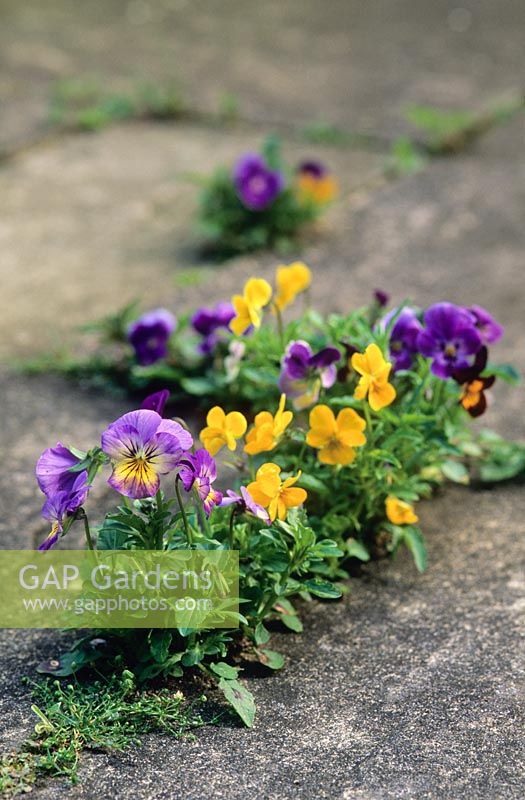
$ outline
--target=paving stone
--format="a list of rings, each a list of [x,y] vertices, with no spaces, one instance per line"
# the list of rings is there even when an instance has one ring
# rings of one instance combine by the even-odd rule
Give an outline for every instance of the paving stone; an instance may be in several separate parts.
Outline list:
[[[224,132],[201,127],[142,124],[110,129],[98,135],[74,135],[26,154],[0,171],[0,263],[3,276],[3,313],[0,319],[0,353],[4,355],[35,353],[64,342],[64,334],[78,325],[112,312],[134,298],[140,298],[145,306],[163,303],[175,309],[198,303],[202,287],[210,297],[219,285],[226,295],[238,290],[239,272],[258,263],[252,256],[232,270],[190,260],[199,240],[192,234],[198,189],[188,178],[189,173],[207,175],[219,165],[232,164],[239,155],[259,145],[262,138],[247,132]],[[325,160],[341,177],[343,200],[323,224],[320,241],[330,236],[346,206],[344,198],[370,182],[375,182],[385,159],[380,154],[289,144],[284,151],[293,163],[313,154]],[[203,286],[182,290],[174,282],[179,270],[198,270]],[[266,255],[266,261],[275,265],[277,257]]]
[[[272,645],[288,656],[284,672],[248,681],[260,707],[256,726],[250,731],[228,725],[200,730],[195,741],[178,741],[149,736],[142,747],[121,756],[90,755],[83,760],[80,787],[51,783],[32,794],[40,800],[63,798],[99,800],[135,798],[242,799],[256,795],[267,800],[294,798],[433,799],[520,800],[523,795],[523,742],[519,734],[523,718],[523,549],[525,494],[517,488],[504,488],[492,493],[453,489],[421,507],[423,526],[429,539],[430,569],[421,577],[404,554],[392,563],[377,563],[365,568],[365,578],[353,581],[351,593],[339,604],[315,603],[306,609],[304,635],[278,635]],[[53,652],[52,637],[27,633],[10,638],[2,650],[4,690],[17,691],[17,676]],[[8,702],[1,722],[15,742],[31,724],[20,710],[21,696]]]
[[[270,677],[248,679],[260,707],[256,727],[250,732],[229,724],[200,731],[195,742],[148,737],[142,747],[120,757],[92,754],[84,759],[80,787],[51,783],[33,792],[35,798],[137,799],[290,798],[497,800],[522,800],[524,787],[522,727],[523,721],[523,547],[525,499],[522,486],[480,491],[452,488],[420,507],[429,546],[430,568],[420,577],[407,556],[367,566],[347,597],[338,604],[314,603],[305,610],[305,635],[278,635],[273,645],[287,656],[286,670]],[[64,339],[73,324],[113,309],[138,290],[147,305],[161,301],[176,309],[226,296],[254,271],[269,278],[276,264],[272,254],[235,259],[227,268],[203,267],[203,285],[182,291],[172,280],[178,269],[188,268],[187,227],[195,189],[181,180],[181,173],[227,161],[249,142],[247,133],[228,135],[193,127],[145,126],[112,129],[97,137],[79,136],[29,152],[0,173],[0,232],[4,282],[0,340],[3,355],[28,354]],[[381,285],[399,301],[409,294],[421,305],[441,299],[486,305],[508,329],[494,356],[525,366],[523,252],[524,171],[521,119],[485,138],[470,154],[434,163],[418,175],[378,187],[378,157],[323,151],[343,174],[345,197],[331,212],[326,233],[303,254],[318,276],[312,289],[316,305],[343,311],[367,301],[372,289]],[[121,400],[79,390],[57,378],[16,376],[0,371],[0,447],[1,547],[30,546],[42,527],[37,515],[40,499],[30,471],[39,452],[59,437],[87,447],[107,422],[128,408]],[[31,732],[29,701],[19,679],[59,646],[58,634],[2,631],[0,635],[0,731],[10,748]],[[494,406],[483,421],[507,436],[524,438],[523,391],[496,385]],[[512,52],[515,30],[506,40]]]
[[[316,120],[388,135],[405,128],[403,111],[409,104],[433,104],[443,108],[475,107],[522,83],[525,63],[523,49],[524,4],[517,0],[462,0],[461,4],[445,0],[380,0],[371,4],[352,0],[333,0],[329,4],[308,0],[265,0],[224,0],[220,3],[182,0],[93,0],[73,5],[65,0],[28,1],[1,0],[2,22],[0,33],[0,100],[2,104],[1,145],[27,141],[47,127],[51,89],[57,80],[98,75],[104,86],[120,91],[147,80],[164,82],[176,78],[189,105],[216,111],[225,92],[234,93],[244,115],[267,124],[276,121],[301,124]]]

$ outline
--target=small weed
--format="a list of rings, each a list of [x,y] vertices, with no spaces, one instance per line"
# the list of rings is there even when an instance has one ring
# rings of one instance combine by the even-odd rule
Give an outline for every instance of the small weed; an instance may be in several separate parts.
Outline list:
[[[421,170],[428,161],[428,157],[409,139],[405,137],[401,137],[392,144],[390,153],[386,163],[385,170],[388,176],[393,177],[398,177],[412,174]]]
[[[54,124],[73,129],[92,131],[99,130],[114,122],[129,119],[178,119],[186,113],[186,106],[176,85],[172,82],[162,85],[143,83],[126,92],[108,92],[101,83],[93,79],[59,81],[53,89],[50,110],[50,120]]]
[[[7,799],[28,792],[38,779],[46,777],[66,778],[73,783],[77,782],[80,756],[84,750],[120,752],[140,743],[140,736],[155,732],[179,738],[204,723],[194,709],[185,702],[182,693],[164,689],[153,691],[137,690],[133,674],[124,670],[120,675],[87,683],[64,684],[57,680],[46,680],[34,685],[32,711],[36,715],[35,736],[25,741],[20,751],[3,757],[0,762],[0,794]]]

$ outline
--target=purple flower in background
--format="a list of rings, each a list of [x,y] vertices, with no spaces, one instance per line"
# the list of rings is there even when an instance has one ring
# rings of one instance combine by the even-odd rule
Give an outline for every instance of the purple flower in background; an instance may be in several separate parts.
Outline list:
[[[163,389],[146,397],[141,405],[141,409],[154,411],[162,417],[171,392],[167,389]]]
[[[70,449],[58,442],[56,447],[46,449],[37,461],[35,472],[38,484],[42,492],[49,498],[60,492],[70,493],[76,485],[79,475],[83,475],[87,482],[87,470],[71,472],[71,468],[76,468],[82,459],[74,454]]]
[[[337,376],[336,362],[342,357],[339,350],[332,346],[326,347],[314,354],[309,344],[301,340],[291,341],[288,346],[282,361],[282,367],[279,382],[279,389],[291,399],[295,408],[299,410],[308,407],[317,401],[321,387],[330,388],[335,383]]]
[[[235,315],[235,311],[231,303],[227,302],[220,302],[213,308],[202,308],[197,311],[191,319],[191,324],[196,331],[203,336],[203,340],[199,345],[199,351],[204,355],[210,354],[214,349],[218,341],[217,331],[223,328],[228,329],[229,324]]]
[[[383,308],[387,306],[390,300],[390,295],[384,291],[380,289],[375,289],[373,295],[375,300],[378,305]]]
[[[166,357],[168,350],[167,346],[170,337],[176,327],[176,320],[173,314],[165,309],[160,308],[149,312],[143,315],[129,326],[127,334],[129,342],[133,346],[138,363],[143,366],[150,365],[161,359]]]
[[[306,160],[308,161],[301,162],[298,167],[298,172],[302,174],[310,175],[314,178],[319,179],[323,177],[328,174],[328,170],[322,162],[315,160]]]
[[[448,302],[442,302],[429,307],[424,315],[425,328],[418,334],[417,345],[421,354],[432,359],[431,371],[440,378],[450,378],[456,370],[470,366],[470,357],[475,355],[482,346],[482,340],[474,324],[472,315],[466,310]]]
[[[242,156],[235,165],[233,173],[233,180],[238,195],[242,203],[249,209],[255,211],[263,210],[273,203],[284,187],[284,177],[280,171],[270,169],[262,156],[254,153],[249,153]]]
[[[217,474],[215,459],[204,449],[199,449],[193,454],[186,456],[182,462],[182,468],[180,469],[179,476],[183,484],[185,490],[188,492],[195,488],[202,503],[206,515],[209,516],[213,507],[218,506],[222,500],[222,493],[212,488],[212,484],[216,480]]]
[[[417,316],[415,309],[409,307],[404,307],[401,311],[395,309],[383,317],[380,324],[383,329],[386,329],[393,318],[397,316],[390,332],[389,348],[391,357],[393,361],[394,370],[410,369],[412,365],[414,357],[419,351],[418,346],[418,335],[422,330],[422,326]]]
[[[468,313],[473,317],[475,326],[479,333],[484,344],[491,344],[496,342],[503,336],[504,328],[491,316],[487,310],[479,306],[475,305],[467,309]]]
[[[237,503],[238,513],[249,513],[269,525],[271,521],[268,511],[254,501],[245,486],[240,486],[240,495],[229,489],[220,503],[221,507],[226,507]]]
[[[89,487],[87,483],[87,472],[83,471],[79,473],[71,473],[75,478],[72,484],[68,490],[60,490],[48,496],[42,508],[42,516],[52,523],[51,531],[38,549],[42,551],[51,549],[56,544],[63,529],[65,519],[74,515],[84,502],[88,493]]]
[[[102,449],[111,459],[114,471],[107,482],[120,494],[136,499],[140,499],[154,496],[160,485],[160,475],[167,474],[178,466],[184,451],[189,450],[193,444],[192,435],[177,422],[170,420],[163,420],[159,414],[151,410],[139,410],[127,413],[111,424],[104,432],[101,438]]]

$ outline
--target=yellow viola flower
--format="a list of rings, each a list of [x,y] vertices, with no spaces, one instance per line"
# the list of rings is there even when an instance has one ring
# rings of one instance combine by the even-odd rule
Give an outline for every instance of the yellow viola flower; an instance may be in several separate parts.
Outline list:
[[[390,522],[396,525],[400,525],[417,523],[419,518],[416,514],[412,505],[393,496],[388,496],[385,501],[386,513]]]
[[[236,440],[240,438],[245,434],[247,427],[247,421],[242,413],[234,411],[226,414],[220,406],[215,406],[208,413],[206,419],[207,425],[200,433],[200,440],[207,451],[214,457],[225,444],[230,451],[235,451],[237,443]]]
[[[283,265],[277,267],[276,274],[276,295],[274,301],[277,307],[281,312],[287,306],[294,301],[296,297],[300,292],[304,291],[310,286],[312,277],[310,269],[303,262],[295,262],[287,266]]]
[[[366,421],[352,409],[346,407],[340,411],[336,418],[332,410],[326,405],[321,404],[313,408],[309,416],[310,427],[306,439],[307,444],[319,450],[318,458],[322,463],[345,466],[351,463],[355,458],[355,447],[361,446],[366,443],[366,438],[363,432],[366,427]]]
[[[311,203],[322,206],[328,204],[337,197],[339,190],[339,186],[336,179],[333,175],[327,174],[317,177],[310,173],[306,172],[302,172],[298,177],[297,184],[297,189],[300,202],[304,204]]]
[[[268,411],[263,411],[256,415],[253,426],[246,436],[245,452],[252,455],[273,450],[277,445],[282,435],[293,419],[293,412],[285,410],[286,397],[283,393],[280,398],[279,406],[277,412],[273,415]]]
[[[351,358],[351,366],[362,376],[354,393],[355,399],[363,399],[368,395],[368,401],[372,410],[377,411],[391,404],[396,396],[396,390],[388,381],[392,364],[386,361],[380,349],[377,344],[373,343],[367,346],[364,354],[354,353]]]
[[[237,315],[230,321],[230,329],[237,335],[241,335],[252,326],[259,328],[261,324],[261,311],[269,302],[272,296],[272,289],[270,285],[266,280],[257,278],[251,278],[246,283],[244,287],[243,295],[234,295],[231,300]]]
[[[287,478],[283,482],[280,477],[281,469],[277,464],[269,462],[262,465],[256,473],[256,480],[247,486],[247,490],[255,502],[268,510],[271,522],[277,518],[281,520],[285,520],[289,508],[300,506],[304,503],[307,497],[307,492],[303,489],[294,486],[301,476],[301,470],[296,476]]]

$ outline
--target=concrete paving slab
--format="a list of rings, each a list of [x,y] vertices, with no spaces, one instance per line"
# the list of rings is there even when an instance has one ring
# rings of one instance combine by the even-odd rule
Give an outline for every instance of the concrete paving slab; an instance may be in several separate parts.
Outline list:
[[[521,486],[481,491],[453,488],[421,507],[422,523],[428,537],[430,568],[419,577],[408,557],[370,565],[338,607],[316,602],[305,611],[306,634],[277,636],[273,646],[288,656],[284,673],[248,680],[261,710],[253,731],[227,726],[202,730],[194,742],[148,737],[143,747],[119,758],[97,754],[85,757],[80,787],[48,784],[32,794],[38,799],[173,798],[319,798],[353,800],[427,799],[520,800],[524,796],[523,745],[519,732],[524,720],[523,591],[523,546],[525,496]],[[166,147],[148,125],[141,140],[110,130],[100,138],[71,138],[63,149],[53,146],[14,163],[1,177],[11,176],[11,192],[2,191],[2,225],[8,217],[8,255],[22,254],[7,284],[4,331],[15,336],[5,353],[33,352],[47,323],[59,314],[61,333],[91,307],[112,310],[125,297],[127,276],[154,303],[162,296],[175,307],[216,299],[218,288],[227,295],[254,271],[269,277],[276,263],[272,255],[237,259],[201,287],[166,294],[171,272],[166,252],[183,255],[173,248],[176,209],[185,207],[177,183],[166,176]],[[513,135],[503,128],[468,156],[435,162],[422,173],[370,192],[370,163],[329,217],[333,233],[307,249],[304,257],[320,275],[313,287],[315,303],[342,310],[366,301],[372,289],[380,285],[401,300],[407,293],[423,305],[441,299],[486,305],[507,328],[507,336],[495,353],[524,367],[525,343],[523,328],[524,165]],[[40,501],[30,471],[39,451],[59,433],[87,446],[105,422],[125,410],[120,401],[82,392],[55,378],[15,378],[3,371],[1,444],[2,546],[30,546]],[[27,699],[18,680],[59,645],[55,634],[0,632],[0,692],[3,698],[0,726],[7,742],[14,747],[31,729]],[[483,421],[509,436],[524,438],[523,390],[495,388],[496,403]],[[175,175],[212,147],[196,133],[189,147],[171,131]],[[231,154],[231,142],[216,137],[205,168]],[[74,277],[62,282],[64,242]],[[37,289],[24,307],[24,295],[37,280]],[[81,282],[88,263],[93,265],[90,281]],[[159,146],[159,160],[143,154]],[[102,282],[103,293],[89,285]],[[151,287],[151,273],[161,288]]]
[[[454,489],[422,507],[422,523],[428,535],[431,568],[421,577],[404,554],[393,563],[377,563],[365,568],[365,578],[353,581],[351,594],[335,606],[323,602],[310,605],[305,613],[306,630],[302,636],[279,634],[272,645],[287,655],[286,670],[270,677],[248,680],[260,706],[256,726],[251,731],[229,726],[199,730],[196,741],[177,741],[149,736],[143,746],[123,756],[88,755],[83,762],[80,787],[51,783],[32,793],[39,800],[70,798],[74,800],[185,798],[189,800],[242,799],[255,796],[269,800],[298,797],[354,800],[433,799],[519,800],[523,795],[523,743],[518,735],[524,717],[523,688],[525,661],[523,654],[523,548],[525,496],[521,490],[508,487],[493,493]],[[6,639],[3,632],[2,672],[5,691],[17,685],[15,677],[54,651],[49,636],[27,634]],[[20,709],[23,699],[8,702],[1,722],[15,742],[30,726]]]
[[[4,312],[0,319],[0,351],[1,355],[35,353],[60,343],[73,327],[112,312],[134,298],[141,298],[145,305],[166,304],[176,310],[208,298],[198,296],[202,287],[182,291],[174,282],[179,270],[197,267],[208,297],[219,289],[228,295],[238,289],[239,272],[204,263],[187,262],[198,241],[192,234],[198,189],[189,179],[189,173],[206,176],[219,165],[233,164],[238,156],[261,145],[262,138],[250,132],[226,132],[195,126],[140,124],[107,130],[100,134],[73,136],[25,154],[0,171],[0,264]],[[289,143],[284,152],[293,164],[313,155],[324,160],[340,177],[343,195],[337,207],[326,216],[319,239],[331,236],[350,193],[377,180],[385,158],[377,154]],[[258,263],[251,257],[243,260],[244,267]],[[266,256],[268,262],[277,263],[276,257]]]
[[[525,63],[523,49],[524,5],[518,0],[465,0],[460,4],[444,0],[379,0],[370,4],[352,0],[333,0],[329,4],[308,0],[265,0],[224,0],[220,3],[180,0],[97,0],[72,4],[66,0],[34,1],[2,0],[0,35],[0,101],[2,105],[0,144],[7,146],[27,141],[47,127],[51,88],[58,79],[98,75],[105,86],[120,91],[140,82],[177,80],[189,105],[216,112],[226,91],[237,96],[243,114],[266,125],[276,120],[302,124],[315,120],[388,135],[408,128],[403,122],[403,111],[410,104],[433,104],[445,109],[477,106],[522,83]]]

